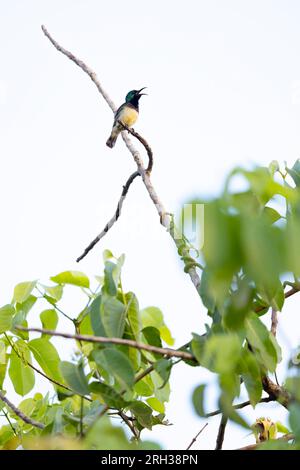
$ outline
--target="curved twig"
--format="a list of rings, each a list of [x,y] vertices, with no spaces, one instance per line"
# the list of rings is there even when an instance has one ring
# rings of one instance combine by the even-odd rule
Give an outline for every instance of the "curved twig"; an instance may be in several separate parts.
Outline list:
[[[119,199],[116,211],[112,218],[109,221],[99,235],[91,242],[80,256],[76,260],[77,262],[81,261],[106,234],[110,230],[114,224],[118,219],[121,213],[122,207],[127,194],[130,187],[135,178],[141,174],[136,170],[128,179],[126,183],[123,188],[120,199]]]
[[[23,421],[26,423],[38,428],[43,429],[45,428],[45,425],[30,418],[26,415],[9,400],[0,390],[0,399]]]
[[[153,153],[151,148],[147,141],[137,132],[132,128],[130,128],[126,125],[120,121],[118,121],[119,124],[132,135],[140,141],[140,142],[144,147],[147,153],[148,157],[148,165],[146,169],[146,172],[150,174],[152,170],[153,166]]]

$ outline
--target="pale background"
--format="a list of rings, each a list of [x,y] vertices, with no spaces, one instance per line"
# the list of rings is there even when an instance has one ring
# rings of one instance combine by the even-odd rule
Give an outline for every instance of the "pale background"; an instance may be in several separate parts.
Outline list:
[[[141,99],[140,119],[136,127],[152,144],[155,160],[152,180],[167,209],[176,213],[184,201],[194,195],[218,194],[229,170],[235,165],[268,164],[272,159],[286,160],[291,164],[299,157],[300,145],[300,3],[296,0],[254,0],[242,1],[220,0],[152,1],[43,0],[0,0],[0,143],[1,165],[0,204],[1,238],[0,249],[1,305],[9,302],[16,282],[39,278],[44,280],[65,269],[79,269],[91,276],[102,272],[102,249],[109,248],[116,254],[126,253],[123,281],[124,287],[136,293],[142,306],[155,305],[162,309],[178,345],[189,339],[192,331],[203,333],[206,319],[204,310],[187,275],[183,273],[173,243],[160,225],[156,212],[141,182],[135,182],[125,203],[122,217],[108,235],[79,266],[75,260],[85,246],[103,227],[114,211],[122,185],[136,167],[120,139],[113,151],[104,146],[113,121],[111,112],[88,77],[78,68],[55,50],[41,32],[40,25],[44,23],[58,41],[88,63],[97,73],[102,84],[117,104],[121,104],[129,89],[147,86],[149,95]],[[173,369],[171,398],[166,415],[174,426],[155,428],[154,432],[145,434],[169,449],[184,449],[205,422],[196,416],[191,405],[191,390],[207,379],[204,370],[180,365]],[[295,296],[287,301],[287,307],[280,319],[280,341],[285,348],[296,347],[300,338],[297,300]],[[224,448],[235,448],[254,442],[244,429],[231,424],[227,429]],[[209,419],[209,425],[194,446],[195,449],[214,448],[219,418]],[[252,423],[260,414],[285,421],[285,412],[269,403],[244,413]],[[65,308],[72,316],[81,310],[71,288]],[[207,408],[212,411],[215,407],[216,387],[212,381]],[[64,358],[72,348],[72,344],[56,341]],[[48,383],[40,380],[36,389],[47,390]],[[9,397],[17,403],[22,399],[9,390]],[[30,322],[39,326],[38,313]],[[66,322],[61,322],[60,329],[71,328]]]

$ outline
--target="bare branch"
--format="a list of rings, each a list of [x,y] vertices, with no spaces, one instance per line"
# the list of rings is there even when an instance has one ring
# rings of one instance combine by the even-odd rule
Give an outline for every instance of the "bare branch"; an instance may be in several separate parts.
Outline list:
[[[272,333],[275,338],[276,336],[277,329],[278,323],[278,313],[276,309],[272,308],[271,319],[271,333]]]
[[[0,390],[0,399],[23,421],[26,423],[38,428],[43,429],[44,429],[45,425],[32,419],[27,416],[19,409],[8,399],[7,399],[5,395]]]
[[[275,401],[276,401],[286,408],[288,408],[289,405],[292,399],[292,398],[288,391],[281,386],[274,383],[268,376],[264,376],[262,379],[262,383],[264,391]]]
[[[113,338],[97,336],[89,335],[73,334],[58,332],[57,331],[39,328],[27,328],[20,326],[14,327],[18,330],[23,331],[43,333],[48,335],[62,337],[68,339],[74,339],[79,341],[83,341],[87,342],[105,344],[115,344],[124,345],[138,349],[147,351],[167,356],[168,357],[176,357],[189,360],[195,360],[194,356],[188,352],[175,350],[170,348],[157,347],[127,339],[119,338]]]
[[[101,232],[88,246],[84,251],[83,254],[76,259],[77,262],[81,261],[106,234],[110,230],[114,224],[118,219],[121,213],[122,207],[130,186],[136,177],[139,176],[139,171],[135,171],[129,178],[123,188],[120,199],[119,199],[116,211],[112,218],[109,221]]]
[[[126,125],[120,121],[118,121],[119,124],[131,134],[139,140],[140,142],[144,147],[148,155],[148,165],[146,171],[146,172],[151,173],[153,166],[153,153],[151,148],[147,141],[137,132],[132,128],[130,128]]]
[[[278,438],[279,439],[271,440],[274,441],[287,441],[294,440],[295,438],[295,436],[293,434],[289,433],[285,435]],[[258,443],[257,444],[249,445],[235,450],[255,450],[259,448],[262,443]],[[266,440],[265,442],[267,442]]]
[[[233,406],[234,409],[241,409],[252,404],[251,403],[250,401],[246,401],[239,404]],[[217,410],[206,414],[205,417],[206,418],[212,417],[222,413],[222,410],[220,409]],[[265,397],[260,400],[259,403],[267,403],[276,400],[272,397]]]
[[[122,131],[122,137],[137,166],[138,171],[142,178],[145,186],[150,197],[155,206],[160,219],[160,223],[164,226],[169,233],[175,243],[176,247],[179,249],[181,238],[177,238],[175,231],[172,228],[172,219],[169,213],[165,210],[164,206],[159,197],[152,184],[149,171],[146,170],[139,152],[135,147],[125,131]],[[82,69],[86,73],[87,73],[96,86],[98,90],[113,112],[116,112],[116,106],[102,87],[96,75],[83,61],[79,59],[73,54],[65,49],[56,42],[44,26],[41,27],[45,35],[57,50],[66,56]],[[187,271],[198,293],[199,294],[200,278],[196,270],[196,262],[195,265],[188,267]]]
[[[228,421],[228,417],[223,414],[222,415],[221,421],[220,423],[217,437],[215,450],[220,450],[222,449],[225,433],[226,426]]]
[[[192,440],[190,444],[189,445],[186,450],[189,450],[196,441],[199,436],[202,432],[208,425],[208,423],[206,423],[195,436]]]

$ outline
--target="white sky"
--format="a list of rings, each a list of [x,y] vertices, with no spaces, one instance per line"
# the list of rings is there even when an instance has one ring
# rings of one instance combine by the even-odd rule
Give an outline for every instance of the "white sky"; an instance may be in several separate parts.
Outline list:
[[[227,173],[234,165],[267,164],[273,159],[286,160],[291,164],[299,157],[300,89],[300,4],[295,0],[243,0],[133,1],[59,0],[0,0],[0,145],[1,165],[0,204],[1,236],[0,251],[1,305],[9,303],[14,285],[21,281],[48,277],[66,269],[79,269],[91,276],[102,272],[102,250],[109,247],[115,254],[126,253],[123,281],[124,287],[136,293],[142,306],[155,305],[162,309],[178,345],[189,339],[191,331],[204,332],[205,312],[187,276],[183,273],[172,242],[160,225],[154,208],[141,182],[137,180],[131,189],[118,224],[79,266],[75,260],[85,246],[103,227],[114,211],[122,185],[135,166],[120,139],[113,151],[104,146],[112,125],[112,114],[87,76],[52,47],[39,28],[44,23],[58,41],[90,65],[117,104],[121,104],[130,89],[147,86],[149,95],[141,99],[139,120],[135,128],[149,140],[154,151],[153,182],[167,209],[176,213],[182,203],[194,195],[218,194]],[[190,401],[192,388],[207,379],[203,370],[180,365],[173,369],[172,393],[167,415],[173,427],[157,427],[148,437],[158,440],[167,448],[184,449],[205,422],[195,416]],[[290,298],[281,325],[281,337],[287,347],[298,345],[300,338],[299,330],[294,327],[297,316],[295,298]],[[254,441],[243,429],[233,425],[228,427],[224,448],[236,448]],[[193,448],[213,448],[219,419],[211,421]],[[246,412],[251,422],[261,415],[284,420],[284,413],[271,404]],[[79,310],[78,303],[71,292],[66,307],[71,314]],[[215,409],[215,390],[212,386],[208,408]],[[10,390],[10,396],[17,403],[20,399]],[[45,390],[48,385],[43,382],[38,388]],[[37,316],[30,322],[40,325]],[[65,329],[69,326],[62,322],[60,328]]]

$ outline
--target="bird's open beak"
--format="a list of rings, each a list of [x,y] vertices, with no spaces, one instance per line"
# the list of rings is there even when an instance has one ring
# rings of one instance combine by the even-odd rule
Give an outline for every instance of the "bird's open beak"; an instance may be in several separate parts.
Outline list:
[[[142,93],[140,92],[148,87],[144,87],[139,90],[138,91],[139,96],[146,95],[148,95],[146,93]]]

